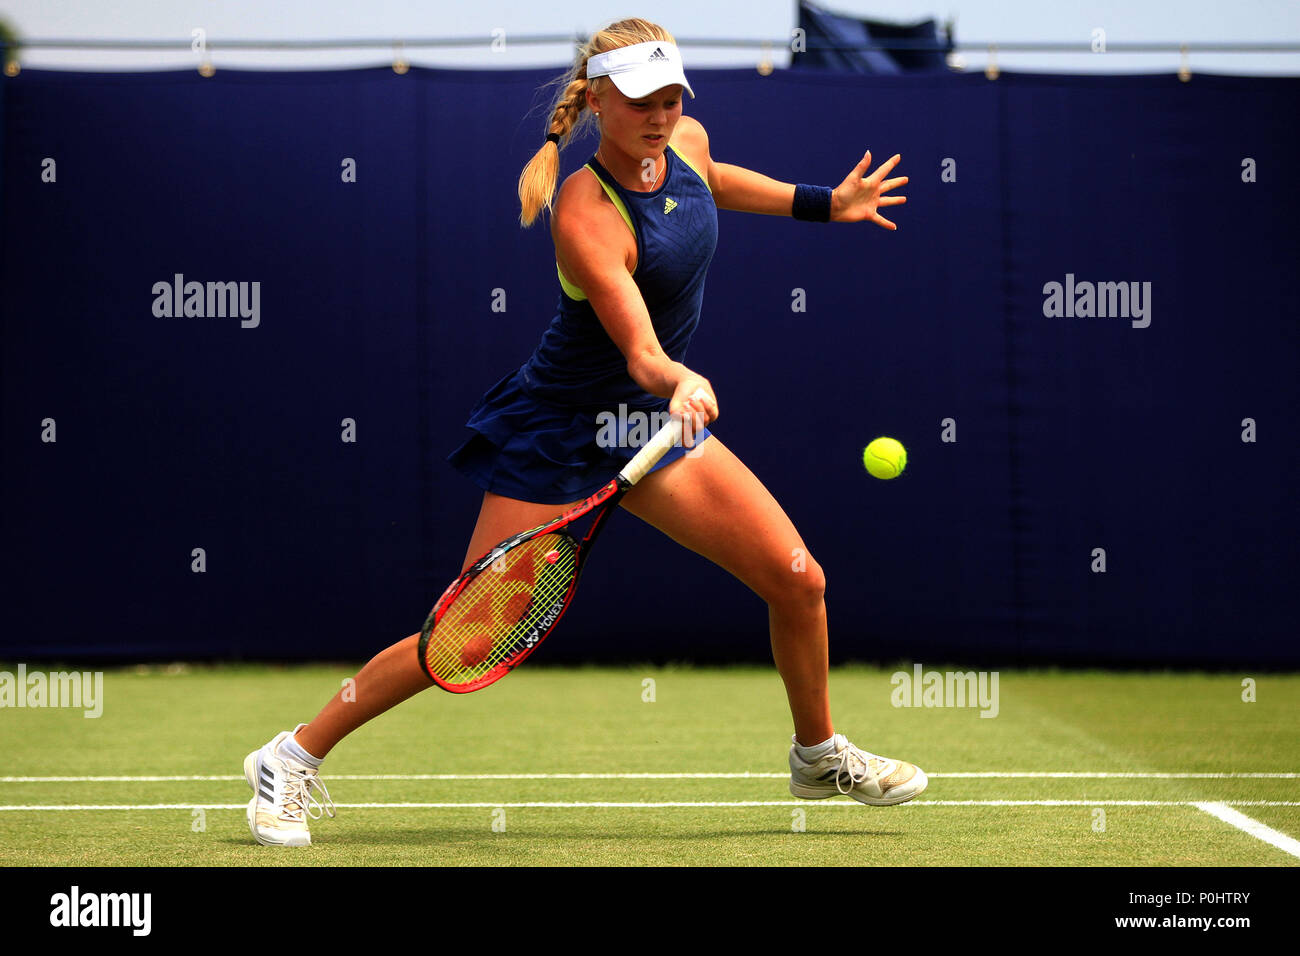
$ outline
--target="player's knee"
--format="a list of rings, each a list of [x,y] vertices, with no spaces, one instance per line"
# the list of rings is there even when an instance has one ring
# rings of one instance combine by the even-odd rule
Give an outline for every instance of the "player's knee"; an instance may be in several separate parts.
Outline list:
[[[824,572],[819,563],[806,553],[801,553],[796,555],[787,568],[780,573],[774,587],[774,592],[769,598],[769,603],[784,603],[794,605],[805,605],[816,604],[822,601],[824,595],[826,583]]]
[[[823,568],[820,564],[810,559],[808,567],[801,577],[802,585],[799,590],[801,597],[808,601],[815,603],[823,600],[826,587],[826,580]]]

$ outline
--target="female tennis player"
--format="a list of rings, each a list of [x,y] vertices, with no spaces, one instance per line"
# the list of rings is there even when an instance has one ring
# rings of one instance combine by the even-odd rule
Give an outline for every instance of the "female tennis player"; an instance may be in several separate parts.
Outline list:
[[[637,450],[599,447],[595,414],[626,404],[627,409],[680,414],[695,423],[694,440],[679,443],[623,499],[621,506],[736,576],[768,604],[773,658],[787,691],[795,731],[789,753],[791,793],[812,800],[844,794],[871,806],[902,804],[925,790],[927,776],[914,765],[862,751],[833,729],[828,696],[828,646],[823,569],[809,556],[803,571],[792,571],[792,553],[809,551],[784,511],[758,479],[706,426],[718,418],[718,402],[710,381],[682,363],[699,318],[705,275],[717,241],[717,209],[897,228],[879,212],[906,199],[885,194],[908,180],[884,178],[901,158],[893,157],[868,176],[869,151],[836,188],[782,183],[742,167],[713,162],[704,126],[681,113],[683,90],[694,96],[672,36],[656,24],[635,18],[619,21],[592,36],[569,73],[551,115],[547,139],[520,175],[521,222],[527,226],[549,209],[561,292],[559,310],[528,362],[492,386],[470,415],[471,437],[448,458],[485,492],[461,572],[501,540],[539,524],[599,489]],[[245,759],[245,776],[256,793],[248,807],[249,829],[262,845],[309,845],[309,822],[335,810],[317,772],[323,759],[348,732],[431,685],[417,658],[418,633],[381,652],[360,671],[350,694],[340,690],[311,723],[281,733]],[[598,126],[599,145],[592,159],[557,188],[559,145],[589,118]]]

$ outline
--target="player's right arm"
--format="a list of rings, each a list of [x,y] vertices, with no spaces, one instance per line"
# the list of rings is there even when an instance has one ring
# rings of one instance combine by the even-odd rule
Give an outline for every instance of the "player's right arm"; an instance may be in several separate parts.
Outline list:
[[[604,329],[626,359],[628,375],[646,392],[669,400],[671,413],[689,406],[705,413],[706,424],[717,418],[717,404],[709,381],[665,354],[655,333],[647,307],[628,267],[635,250],[625,223],[612,207],[602,208],[590,193],[583,195],[579,184],[569,179],[557,198],[552,223],[557,258],[564,274],[584,292]],[[691,401],[692,394],[701,387],[709,399]]]

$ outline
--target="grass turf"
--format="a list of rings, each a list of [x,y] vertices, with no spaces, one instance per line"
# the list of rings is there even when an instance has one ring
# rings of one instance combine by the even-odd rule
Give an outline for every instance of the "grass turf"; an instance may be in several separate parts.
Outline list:
[[[1300,779],[953,777],[972,772],[1239,773],[1300,771],[1300,675],[1255,675],[1257,703],[1242,702],[1241,675],[1035,671],[1001,672],[997,717],[981,719],[978,708],[894,707],[889,669],[849,667],[831,671],[835,727],[864,749],[913,761],[933,775],[927,793],[904,807],[870,808],[848,800],[794,801],[783,777],[648,779],[349,780],[345,774],[785,773],[790,727],[783,687],[771,668],[525,668],[483,692],[458,697],[431,689],[358,730],[331,753],[321,773],[336,803],[437,803],[463,806],[340,808],[338,818],[313,824],[314,846],[293,851],[254,845],[245,823],[242,757],[276,732],[311,718],[351,671],[343,667],[222,666],[130,668],[105,672],[101,718],[62,708],[0,710],[0,773],[9,776],[219,775],[219,780],[38,782],[0,781],[0,806],[176,805],[176,809],[0,811],[1,865],[729,865],[1290,866],[1300,860],[1192,806],[1120,806],[1108,801],[1300,801]],[[1293,838],[1300,837],[1300,806],[1234,806],[1237,810]],[[523,807],[518,803],[709,803],[763,802],[761,806]],[[950,801],[1079,800],[1070,806],[944,805]]]

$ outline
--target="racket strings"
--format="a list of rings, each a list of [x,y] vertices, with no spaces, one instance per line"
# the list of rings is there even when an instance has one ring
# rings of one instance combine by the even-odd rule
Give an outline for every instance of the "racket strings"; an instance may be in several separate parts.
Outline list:
[[[524,586],[511,587],[493,582],[487,575],[508,576],[509,572],[486,571],[479,577],[487,579],[478,591],[491,590],[492,623],[467,619],[465,611],[448,621],[462,603],[468,608],[482,608],[483,594],[462,593],[435,630],[438,640],[436,654],[430,661],[431,669],[449,682],[468,683],[498,666],[504,659],[522,646],[523,640],[549,609],[567,593],[571,578],[572,562],[562,569],[558,558],[553,573],[544,574],[531,592]],[[522,597],[526,603],[523,612],[511,613],[511,601]],[[470,642],[478,640],[479,647],[469,648]],[[490,649],[482,647],[485,641],[490,641]]]
[[[426,648],[426,662],[430,671],[449,684],[468,684],[487,674],[527,644],[527,639],[568,591],[576,571],[577,544],[565,533],[541,535],[512,548],[474,578],[456,597],[437,622]]]

